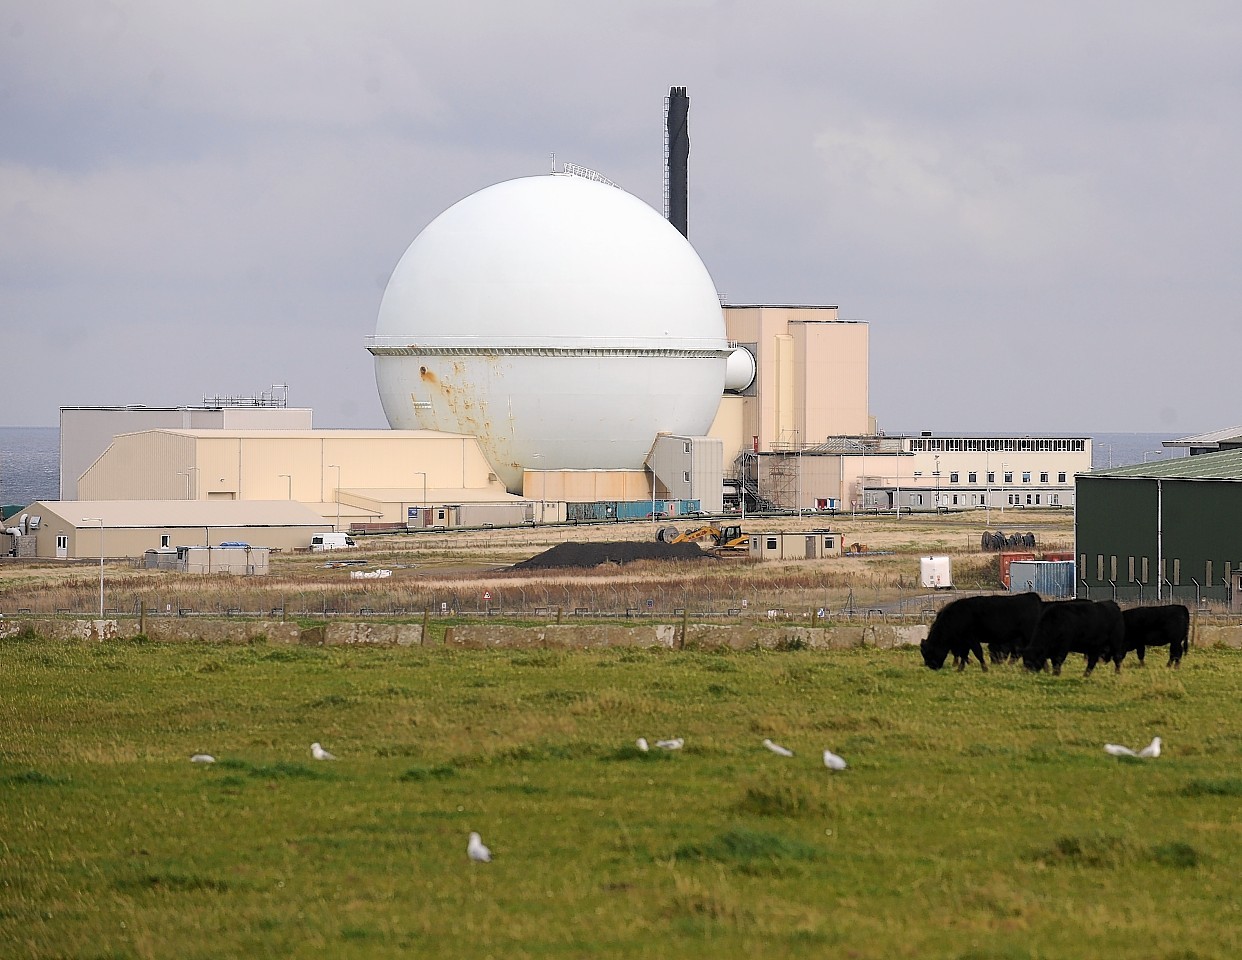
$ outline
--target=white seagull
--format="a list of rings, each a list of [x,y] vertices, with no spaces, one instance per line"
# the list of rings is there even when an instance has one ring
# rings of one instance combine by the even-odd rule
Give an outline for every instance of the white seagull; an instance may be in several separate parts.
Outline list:
[[[678,738],[656,741],[655,746],[662,749],[671,750],[677,750],[682,748],[684,744],[684,738]]]
[[[199,753],[191,756],[190,762],[195,763],[209,764],[215,762],[215,757],[204,753]]]
[[[491,862],[492,856],[491,852],[488,847],[483,844],[479,833],[475,832],[470,832],[467,850],[468,857],[471,861],[480,862]]]
[[[838,771],[846,769],[847,765],[844,759],[830,750],[824,750],[823,755],[823,760],[826,767],[830,770]]]
[[[311,744],[311,752],[314,759],[319,760],[337,760],[336,756],[323,748],[319,742],[315,742]]]
[[[773,742],[771,739],[765,738],[762,742],[764,747],[774,753],[784,757],[793,757],[795,753],[791,750]]]
[[[1162,743],[1162,739],[1158,736],[1153,738],[1150,744],[1137,752],[1130,748],[1120,744],[1106,743],[1104,747],[1105,751],[1113,756],[1123,756],[1143,758],[1156,758],[1160,756]]]
[[[649,746],[645,737],[639,737],[636,741],[636,746],[641,752],[649,752]]]

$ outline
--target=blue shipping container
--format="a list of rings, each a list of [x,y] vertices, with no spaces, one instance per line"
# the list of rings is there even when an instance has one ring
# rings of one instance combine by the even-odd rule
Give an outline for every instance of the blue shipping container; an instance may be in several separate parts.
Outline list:
[[[1009,589],[1011,593],[1034,591],[1047,598],[1066,599],[1075,597],[1076,563],[1072,560],[1058,561],[1014,560],[1009,565]]]
[[[652,519],[653,500],[632,501],[570,502],[566,504],[566,520],[573,522],[600,522],[616,520],[637,520]],[[701,500],[654,500],[655,519],[670,519],[699,512]]]

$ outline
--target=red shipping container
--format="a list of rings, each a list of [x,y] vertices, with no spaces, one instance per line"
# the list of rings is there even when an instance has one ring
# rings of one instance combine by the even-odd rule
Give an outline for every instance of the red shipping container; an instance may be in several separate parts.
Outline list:
[[[1001,552],[999,555],[1000,567],[1000,578],[1002,586],[1008,590],[1010,587],[1010,564],[1016,560],[1032,560],[1036,559],[1036,555],[1032,552]]]

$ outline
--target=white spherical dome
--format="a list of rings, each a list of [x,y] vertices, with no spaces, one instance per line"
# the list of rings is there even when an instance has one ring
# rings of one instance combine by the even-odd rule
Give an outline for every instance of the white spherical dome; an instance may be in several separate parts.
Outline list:
[[[576,176],[560,174],[507,181],[479,191],[445,210],[416,237],[397,265],[384,294],[370,351],[375,355],[377,384],[390,426],[474,434],[509,490],[519,490],[522,469],[641,468],[658,432],[700,436],[709,428],[721,399],[729,350],[716,291],[703,263],[687,240],[649,205],[617,188]]]

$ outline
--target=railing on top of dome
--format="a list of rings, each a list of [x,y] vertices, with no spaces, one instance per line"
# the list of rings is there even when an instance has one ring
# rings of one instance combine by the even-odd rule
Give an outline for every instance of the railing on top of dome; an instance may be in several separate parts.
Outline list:
[[[577,177],[620,189],[619,185],[593,169],[570,162],[562,162],[561,173]]]

